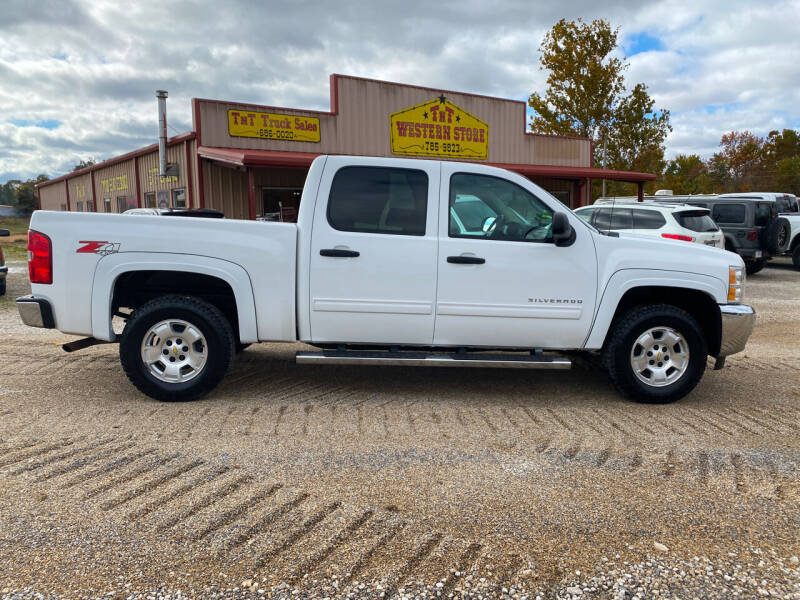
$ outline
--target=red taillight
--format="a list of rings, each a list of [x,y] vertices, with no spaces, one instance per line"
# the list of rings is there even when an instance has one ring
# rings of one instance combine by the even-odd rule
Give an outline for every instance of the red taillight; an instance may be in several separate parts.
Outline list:
[[[746,235],[746,239],[749,241],[757,241],[757,238],[758,234],[757,230],[749,230]]]
[[[29,278],[31,283],[44,284],[52,284],[53,277],[52,266],[52,244],[50,238],[44,234],[34,230],[29,230],[28,235],[28,242],[27,246],[28,254]]]
[[[695,238],[688,236],[676,234],[663,233],[662,236],[664,238],[678,240],[682,241],[693,242]]]

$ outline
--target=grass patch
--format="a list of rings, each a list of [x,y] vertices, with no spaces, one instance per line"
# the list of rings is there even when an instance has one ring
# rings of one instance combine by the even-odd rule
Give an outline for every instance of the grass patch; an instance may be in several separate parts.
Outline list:
[[[0,217],[0,229],[8,229],[12,235],[15,234],[26,234],[29,228],[30,217]],[[2,238],[0,238],[0,243],[2,243]]]
[[[13,260],[27,261],[27,243],[24,241],[8,242],[4,242],[2,237],[0,240],[0,247],[2,247],[6,262]]]

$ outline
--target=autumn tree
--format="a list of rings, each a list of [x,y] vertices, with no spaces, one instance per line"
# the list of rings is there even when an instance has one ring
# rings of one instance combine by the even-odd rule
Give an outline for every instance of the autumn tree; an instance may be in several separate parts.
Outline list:
[[[628,66],[625,60],[614,56],[618,43],[618,29],[613,29],[606,20],[595,20],[590,23],[560,19],[546,35],[540,47],[541,57],[540,69],[548,71],[547,88],[543,94],[532,93],[527,104],[536,112],[530,122],[533,132],[563,135],[576,135],[590,138],[595,146],[595,165],[618,169],[661,173],[664,166],[665,139],[671,129],[668,110],[657,110],[643,83],[637,83],[626,95],[624,72]]]
[[[714,192],[712,179],[709,175],[707,166],[697,154],[688,155],[678,154],[675,158],[669,161],[665,169],[664,174],[659,186],[672,190],[674,194],[695,194],[710,193]]]
[[[744,191],[756,191],[763,179],[763,172],[762,163],[764,139],[753,134],[749,131],[733,131],[722,136],[720,143],[722,150],[714,154],[711,159],[715,168],[715,175],[725,191],[739,192]]]

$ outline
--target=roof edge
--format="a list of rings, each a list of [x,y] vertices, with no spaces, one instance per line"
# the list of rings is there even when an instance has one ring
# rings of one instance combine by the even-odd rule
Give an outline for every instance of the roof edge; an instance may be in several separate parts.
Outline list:
[[[35,188],[45,187],[48,185],[88,174],[93,171],[112,166],[121,162],[147,154],[158,149],[158,142],[150,145],[101,162],[94,165],[53,178],[35,185]],[[190,131],[175,136],[167,140],[167,145],[171,146],[188,140],[195,139],[196,135],[196,131]]]

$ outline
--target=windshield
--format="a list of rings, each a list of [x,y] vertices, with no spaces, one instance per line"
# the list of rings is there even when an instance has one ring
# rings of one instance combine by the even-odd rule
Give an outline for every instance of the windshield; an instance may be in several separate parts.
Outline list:
[[[710,216],[710,211],[706,210],[699,210],[695,211],[685,211],[674,213],[674,217],[681,226],[695,232],[714,232],[719,231],[719,228]]]
[[[584,210],[578,210],[574,211],[574,214],[583,221],[589,225],[592,215],[593,211],[592,209],[586,209]]]

